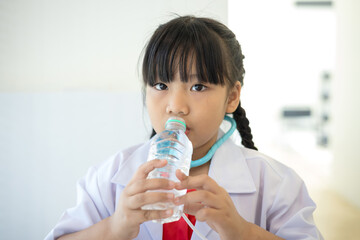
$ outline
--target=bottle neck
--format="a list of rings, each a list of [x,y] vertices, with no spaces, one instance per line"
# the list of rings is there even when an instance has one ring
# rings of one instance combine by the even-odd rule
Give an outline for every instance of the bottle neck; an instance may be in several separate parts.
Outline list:
[[[186,131],[186,127],[182,124],[180,122],[172,121],[171,122],[167,122],[166,126],[165,127],[166,130],[181,130],[185,132]]]

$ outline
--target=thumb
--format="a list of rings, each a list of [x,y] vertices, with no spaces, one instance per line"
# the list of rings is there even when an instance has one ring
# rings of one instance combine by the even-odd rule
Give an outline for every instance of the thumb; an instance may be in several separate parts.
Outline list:
[[[183,173],[180,169],[177,169],[175,173],[177,178],[181,181],[179,182],[177,182],[175,186],[176,189],[179,190],[186,189],[186,184],[188,177],[187,175]]]

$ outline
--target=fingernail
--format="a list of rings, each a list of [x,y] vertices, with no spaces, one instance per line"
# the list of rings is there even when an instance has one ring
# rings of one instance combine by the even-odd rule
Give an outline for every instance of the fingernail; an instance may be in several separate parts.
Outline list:
[[[172,210],[171,209],[167,209],[169,210],[166,210],[165,214],[167,215],[165,216],[170,216],[172,214]]]

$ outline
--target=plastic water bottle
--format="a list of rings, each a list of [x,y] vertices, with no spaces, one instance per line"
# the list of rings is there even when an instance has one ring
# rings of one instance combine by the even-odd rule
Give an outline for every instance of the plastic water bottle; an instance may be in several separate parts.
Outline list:
[[[151,140],[151,144],[148,157],[148,161],[156,159],[167,159],[167,165],[161,168],[157,168],[150,172],[148,176],[149,179],[156,178],[163,178],[171,180],[175,182],[179,181],[175,174],[176,170],[179,169],[187,175],[189,175],[190,166],[193,149],[192,144],[185,133],[186,129],[185,121],[181,118],[175,117],[170,117],[166,123],[164,131],[154,136]],[[171,222],[179,220],[183,211],[183,205],[177,206],[171,203],[167,203],[159,202],[160,203],[151,204],[143,206],[142,209],[149,210],[158,210],[173,209],[173,214],[171,217],[164,219],[154,220],[154,222],[165,223]],[[174,190],[152,190],[158,192],[171,192],[175,194],[175,197],[184,195],[187,189],[178,191],[180,190],[172,189]]]

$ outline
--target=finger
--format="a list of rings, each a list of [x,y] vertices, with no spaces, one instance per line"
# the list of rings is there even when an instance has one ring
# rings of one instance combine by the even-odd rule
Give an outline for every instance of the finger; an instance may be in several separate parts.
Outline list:
[[[218,219],[219,210],[212,208],[201,208],[195,215],[196,219],[203,222],[204,221],[213,221]]]
[[[166,166],[167,162],[167,160],[161,159],[163,160],[158,159],[154,159],[143,164],[139,167],[134,176],[133,179],[146,179],[149,173],[156,168],[160,168]]]
[[[184,172],[179,169],[177,169],[175,173],[177,178],[181,181],[184,181],[185,180],[187,176]]]
[[[192,215],[196,215],[196,214],[200,209],[204,208],[204,205],[200,203],[193,203],[191,204],[185,204],[183,210],[186,213]]]
[[[219,200],[218,196],[211,192],[204,190],[200,190],[196,191],[190,192],[182,196],[175,198],[176,199],[174,201],[176,205],[179,205],[183,204],[188,207],[192,208],[194,204],[201,204],[203,208],[204,207],[209,207],[213,208],[218,209],[222,208],[222,205],[223,201]]]
[[[179,169],[178,168],[175,172],[176,177],[181,181],[179,182],[177,182],[175,188],[179,190],[185,189],[187,188],[182,186],[184,185],[180,182],[183,182],[187,180],[188,176],[185,174]]]
[[[126,193],[130,196],[141,193],[143,193],[149,190],[169,190],[174,189],[175,185],[175,183],[174,182],[167,179],[157,178],[153,179],[144,179],[132,182],[132,183],[127,185]]]
[[[165,210],[140,210],[140,211],[142,222],[158,219],[162,219],[167,218],[173,215],[173,211],[172,209],[169,209]]]
[[[127,202],[127,207],[131,209],[138,209],[145,205],[150,204],[161,202],[161,203],[172,202],[173,202],[175,197],[174,193],[158,192],[145,192],[147,193],[142,193],[129,197],[128,201]]]
[[[176,183],[175,188],[179,190],[186,189],[192,189],[205,190],[210,191],[216,194],[221,194],[222,190],[218,184],[211,178],[208,175],[204,174],[192,177],[191,176],[187,176],[180,171],[176,171],[176,175],[180,181],[180,183]]]

